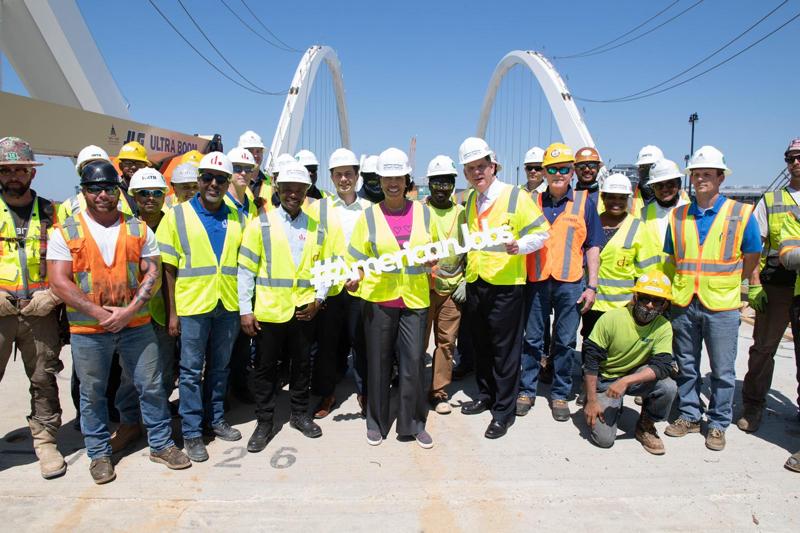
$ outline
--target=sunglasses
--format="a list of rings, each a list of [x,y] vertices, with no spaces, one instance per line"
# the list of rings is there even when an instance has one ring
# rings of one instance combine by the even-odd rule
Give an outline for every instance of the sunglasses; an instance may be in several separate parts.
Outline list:
[[[217,185],[221,185],[229,183],[229,177],[224,175],[217,175],[209,173],[202,173],[199,177],[204,183],[209,184],[213,181],[216,181]]]
[[[2,166],[0,169],[0,176],[8,176],[20,173],[26,175],[30,175],[32,169],[30,167],[18,166]]]
[[[432,181],[428,183],[431,190],[439,190],[441,191],[453,189],[455,187],[455,183],[436,181]]]
[[[107,195],[115,195],[119,194],[120,190],[117,184],[91,184],[83,187],[88,192],[93,195],[98,195],[104,191]]]
[[[654,189],[673,188],[680,188],[680,178],[655,183],[651,185]]]
[[[248,173],[254,168],[250,165],[239,165],[235,164],[231,166],[234,173]]]
[[[160,189],[146,189],[142,190],[137,190],[135,195],[147,198],[160,198],[164,196],[164,191]]]
[[[120,167],[125,166],[135,166],[138,168],[144,168],[148,165],[142,161],[134,160],[120,159],[119,162]]]
[[[599,167],[599,163],[595,162],[581,162],[583,163],[578,163],[575,165],[577,168],[581,168],[598,169]]]
[[[548,167],[547,169],[547,173],[551,175],[562,174],[560,175],[565,175],[569,174],[572,170],[572,167],[568,166],[566,167],[562,167],[558,168],[554,167]]]
[[[789,155],[785,157],[785,161],[787,164],[791,164],[795,162],[796,161],[800,161],[800,154],[796,155]]]
[[[643,294],[637,294],[637,300],[644,305],[651,303],[655,306],[660,306],[662,305],[667,301],[663,298],[661,298]]]
[[[534,165],[525,165],[525,170],[528,172],[534,171],[538,172],[542,171],[543,167],[542,166]]]

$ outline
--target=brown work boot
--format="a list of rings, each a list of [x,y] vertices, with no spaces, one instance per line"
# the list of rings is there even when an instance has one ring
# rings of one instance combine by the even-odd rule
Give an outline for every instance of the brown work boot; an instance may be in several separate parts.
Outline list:
[[[654,455],[665,455],[665,449],[663,443],[658,434],[653,422],[645,413],[641,413],[636,426],[635,433],[636,440],[640,442],[646,451]]]
[[[41,474],[44,479],[51,479],[63,475],[67,469],[67,465],[61,453],[58,451],[55,437],[57,429],[49,429],[34,420],[29,420],[33,441],[34,449],[39,462]]]
[[[568,402],[566,400],[556,399],[551,401],[551,411],[553,418],[557,421],[563,422],[569,420],[571,415]]]
[[[751,433],[757,431],[760,426],[763,413],[763,409],[759,406],[745,404],[741,417],[737,420],[736,424],[739,429],[745,432]]]
[[[138,423],[134,424],[128,424],[122,423],[112,435],[110,441],[110,445],[112,449],[112,453],[116,453],[122,451],[142,436],[140,425]]]
[[[700,422],[691,422],[683,418],[678,418],[665,429],[665,434],[671,437],[682,437],[692,433],[700,433]]]
[[[166,465],[170,469],[176,470],[185,469],[191,467],[191,462],[187,455],[176,447],[175,444],[159,452],[150,451],[150,461]]]
[[[535,400],[530,397],[526,395],[519,395],[516,401],[515,410],[516,416],[520,417],[526,415],[531,409],[533,405]]]
[[[715,451],[720,451],[724,450],[726,443],[725,436],[725,432],[718,428],[710,428],[707,433],[705,444],[708,449]]]
[[[329,395],[321,399],[315,411],[314,416],[315,419],[321,419],[327,417],[333,409],[336,401],[335,395]]]
[[[90,469],[90,473],[95,483],[99,485],[113,481],[116,477],[113,464],[110,457],[105,456],[91,460]]]

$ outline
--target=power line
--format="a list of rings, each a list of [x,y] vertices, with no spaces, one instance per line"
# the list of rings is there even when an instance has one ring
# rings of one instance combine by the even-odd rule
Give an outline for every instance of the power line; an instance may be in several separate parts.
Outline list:
[[[267,95],[285,95],[288,91],[277,93],[268,92],[254,89],[243,84],[230,76],[219,68],[210,60],[187,39],[170,20],[160,9],[155,3],[154,0],[147,0],[151,5],[180,38],[211,67],[224,77],[245,90],[258,94]]]
[[[285,47],[289,51],[297,52],[302,54],[302,51],[297,49],[290,46],[284,42],[273,33],[263,22],[250,7],[245,0],[241,0],[241,2],[259,24],[263,28],[277,41]]]
[[[227,8],[230,13],[234,15],[243,25],[255,35],[259,38],[264,41],[271,46],[279,50],[289,52],[300,52],[276,43],[270,40],[257,31],[245,20],[224,0],[220,0],[223,5]]]
[[[679,2],[681,0],[676,0],[665,8],[630,30],[624,33],[612,40],[585,51],[563,56],[553,56],[554,59],[567,59],[581,56],[590,53],[614,43],[639,29],[659,16],[667,11]]]

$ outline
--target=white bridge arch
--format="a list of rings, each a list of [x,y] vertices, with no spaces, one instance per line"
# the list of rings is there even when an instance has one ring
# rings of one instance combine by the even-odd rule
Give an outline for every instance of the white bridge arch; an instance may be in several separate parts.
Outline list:
[[[588,146],[594,146],[594,142],[565,83],[555,68],[548,59],[538,52],[517,50],[509,53],[498,63],[490,80],[481,111],[477,132],[478,137],[485,138],[487,128],[494,103],[498,90],[503,79],[510,69],[516,65],[521,65],[528,68],[536,78],[546,98],[564,142],[576,150],[581,147]]]
[[[323,63],[328,67],[334,88],[341,143],[343,147],[350,148],[350,135],[348,114],[346,104],[340,61],[334,49],[328,46],[315,45],[309,48],[305,53],[297,66],[269,152],[266,156],[263,164],[265,169],[270,169],[272,160],[284,153],[295,154],[306,110],[306,106],[319,69]]]

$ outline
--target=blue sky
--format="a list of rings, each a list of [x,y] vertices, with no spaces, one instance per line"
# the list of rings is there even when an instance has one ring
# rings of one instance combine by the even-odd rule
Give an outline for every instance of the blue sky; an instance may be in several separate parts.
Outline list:
[[[497,62],[512,49],[536,49],[551,57],[580,52],[615,38],[670,4],[672,0],[600,2],[484,2],[416,1],[394,2],[262,2],[247,0],[273,32],[293,47],[303,49],[313,44],[326,44],[336,49],[342,62],[351,126],[352,148],[358,153],[377,153],[391,145],[407,150],[411,136],[417,136],[416,176],[422,176],[428,160],[440,152],[456,158],[459,142],[474,133],[487,84]],[[783,166],[782,154],[790,138],[800,136],[800,106],[798,102],[797,36],[800,26],[799,19],[752,50],[704,77],[658,96],[626,104],[580,104],[584,118],[602,155],[613,163],[632,162],[642,144],[656,144],[680,164],[689,148],[689,114],[699,112],[695,145],[712,144],[722,149],[733,172],[727,183],[739,185],[768,183]],[[285,98],[250,94],[222,78],[180,40],[145,0],[122,2],[79,0],[78,4],[136,120],[187,133],[221,133],[228,150],[245,128],[258,131],[269,145]],[[593,57],[553,60],[574,95],[595,98],[609,98],[628,94],[661,82],[717,48],[781,2],[776,1],[707,0],[677,20],[627,46]],[[236,67],[265,89],[286,89],[301,55],[273,49],[248,31],[216,0],[184,0],[211,38]],[[39,175],[37,186],[42,193],[64,198],[69,190],[69,164],[52,159]],[[224,68],[174,0],[155,1],[195,44]],[[736,51],[797,13],[800,3],[793,0],[729,50]],[[3,90],[26,94],[8,65],[3,61]],[[695,0],[682,0],[657,20],[661,21],[691,5]],[[257,29],[261,29],[237,0],[226,0]],[[13,125],[4,124],[3,134],[13,134]],[[706,65],[727,57],[727,50]]]

